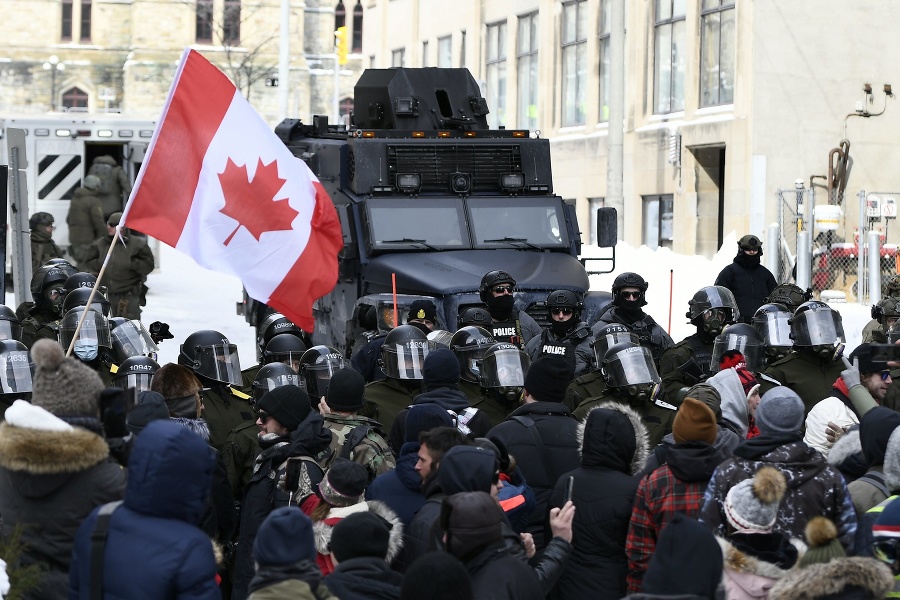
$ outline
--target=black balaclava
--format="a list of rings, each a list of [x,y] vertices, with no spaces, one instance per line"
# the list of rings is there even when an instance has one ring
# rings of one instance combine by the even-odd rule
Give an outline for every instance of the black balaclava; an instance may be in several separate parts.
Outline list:
[[[512,294],[504,294],[496,297],[492,295],[487,299],[487,305],[492,318],[499,321],[504,321],[510,318],[513,309],[515,300]]]

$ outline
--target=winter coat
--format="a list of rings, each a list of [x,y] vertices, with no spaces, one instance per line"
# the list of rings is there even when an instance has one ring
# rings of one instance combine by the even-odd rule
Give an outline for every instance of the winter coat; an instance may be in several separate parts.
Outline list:
[[[735,298],[740,314],[740,322],[750,323],[755,312],[765,301],[777,285],[775,278],[771,272],[764,266],[760,264],[761,253],[753,257],[749,257],[739,250],[732,263],[724,268],[716,278],[714,285],[725,287],[731,291]]]
[[[750,426],[750,419],[748,399],[735,368],[730,368],[719,371],[705,381],[719,392],[721,399],[721,408],[722,418],[730,424],[740,435],[740,439],[746,439]]]
[[[407,442],[401,447],[401,451],[397,459],[397,465],[394,470],[377,476],[368,487],[365,494],[366,500],[376,500],[385,504],[397,515],[405,527],[409,527],[414,516],[425,502],[425,496],[422,490],[422,478],[415,469],[415,465],[418,459],[418,451],[420,446],[418,442]]]
[[[894,579],[888,566],[875,559],[860,557],[837,558],[825,563],[818,563],[794,570],[784,576],[769,591],[769,600],[861,599],[873,600],[882,598],[893,589]]]
[[[295,564],[280,566],[261,566],[250,583],[250,594],[248,600],[337,600],[323,583],[321,573],[314,563],[306,559]]]
[[[32,260],[32,273],[36,272],[45,262],[53,258],[61,258],[63,255],[62,251],[52,238],[51,234],[43,231],[38,231],[32,230],[30,236],[30,240]]]
[[[569,477],[573,478],[572,500],[577,508],[573,522],[573,551],[550,597],[562,600],[617,600],[625,595],[628,563],[625,551],[629,520],[640,480],[633,475],[642,469],[648,453],[647,434],[639,414],[624,405],[609,404],[594,409],[579,429],[582,439],[580,467],[562,476],[554,488],[550,503],[551,507],[560,507],[565,503]]]
[[[42,586],[25,597],[45,599],[66,598],[71,555],[76,533],[82,522],[95,507],[121,499],[125,490],[125,477],[123,469],[108,458],[109,450],[102,437],[83,428],[69,426],[42,408],[18,400],[6,413],[6,422],[0,424],[0,514],[2,518],[2,535],[5,541],[20,527],[23,549],[21,565],[43,564],[47,570],[42,577]]]
[[[705,491],[710,478],[717,467],[726,457],[720,449],[702,442],[666,445],[666,463],[653,471],[648,476],[641,479],[636,495],[629,525],[626,546],[626,553],[628,557],[628,575],[627,582],[629,594],[640,591],[643,575],[654,552],[659,534],[677,512],[694,519],[699,517]]]
[[[67,218],[69,233],[69,243],[78,250],[72,250],[73,257],[79,264],[83,263],[85,250],[93,241],[107,234],[106,222],[100,201],[93,191],[79,186],[75,191],[69,207]]]
[[[736,534],[730,539],[717,538],[723,552],[724,562],[724,583],[728,600],[752,600],[765,599],[774,583],[783,578],[796,563],[798,558],[805,550],[805,545],[798,540],[790,540],[778,534]]]
[[[833,395],[826,398],[815,404],[806,417],[806,429],[803,441],[821,453],[827,458],[832,445],[827,439],[825,433],[828,423],[832,422],[843,428],[849,426],[859,424],[859,417],[849,397],[849,392],[843,378],[839,377],[833,385]]]
[[[366,405],[360,414],[373,419],[382,424],[384,431],[390,432],[393,427],[399,413],[413,403],[415,397],[421,393],[421,382],[414,380],[405,381],[389,378],[382,381],[375,381],[366,385],[365,390]]]
[[[117,294],[140,293],[140,286],[155,267],[154,257],[147,243],[147,238],[131,234],[127,234],[123,231],[124,244],[121,239],[117,239],[102,279],[96,284],[107,286],[108,294]],[[86,252],[85,263],[88,269],[94,274],[98,273],[113,241],[113,236],[105,235],[92,242]]]
[[[396,466],[394,456],[385,438],[381,424],[371,419],[353,414],[349,415],[333,413],[324,413],[325,425],[332,433],[331,454],[328,465],[336,458],[341,457],[346,449],[348,454],[346,458],[365,466],[369,474],[370,480],[379,475],[393,470]],[[366,435],[355,445],[345,449],[345,444],[349,444],[354,431],[363,426]]]
[[[606,382],[602,375],[599,371],[593,371],[578,377],[568,385],[563,403],[571,412],[584,401],[588,398],[599,396],[606,387]]]
[[[438,387],[427,391],[415,397],[412,403],[413,405],[434,404],[457,415],[458,427],[464,434],[476,437],[485,437],[492,426],[490,419],[484,411],[472,407],[466,395],[457,388],[447,387]],[[406,430],[405,421],[408,410],[405,408],[399,412],[390,431],[389,442],[391,448],[398,454],[404,442]]]
[[[669,348],[664,352],[659,360],[659,374],[662,380],[661,384],[665,400],[671,404],[679,405],[687,389],[698,383],[702,382],[713,375],[711,364],[713,344],[715,338],[702,331],[698,331]]]
[[[343,600],[399,600],[401,583],[403,579],[402,575],[390,569],[385,561],[377,557],[357,557],[340,562],[332,573],[324,578],[324,583],[334,595]]]
[[[813,516],[821,515],[831,519],[837,527],[840,542],[848,553],[852,550],[857,523],[855,512],[843,478],[836,469],[828,465],[820,454],[795,437],[776,438],[772,436],[762,435],[744,442],[736,449],[734,457],[723,462],[714,472],[706,492],[701,514],[703,520],[719,537],[726,536],[727,520],[724,513],[724,501],[729,490],[739,482],[752,477],[759,468],[765,465],[773,466],[784,474],[787,482],[787,491],[779,507],[773,529],[793,538],[803,539],[805,526]]]
[[[499,440],[510,455],[514,456],[525,481],[534,491],[537,504],[529,519],[527,530],[534,536],[537,549],[543,548],[545,544],[544,530],[551,492],[562,474],[578,467],[580,463],[578,433],[579,425],[569,410],[559,403],[547,402],[531,402],[523,405],[513,412],[508,419],[491,429],[486,437]]]
[[[472,586],[473,598],[480,600],[539,600],[545,597],[531,567],[523,560],[510,554],[501,541],[486,547],[470,560],[464,561]]]
[[[196,526],[205,510],[215,466],[214,452],[193,433],[172,423],[152,423],[141,435],[140,444],[131,455],[124,503],[111,514],[104,556],[103,581],[104,598],[133,598],[136,591],[146,598],[220,599],[221,594],[216,583],[216,562],[211,539]],[[92,536],[98,516],[98,508],[83,522],[76,537],[70,574],[71,598],[91,599]]]
[[[574,370],[574,377],[578,377],[586,373],[593,364],[594,356],[592,348],[592,343],[595,337],[585,322],[579,322],[572,330],[561,336],[554,334],[549,327],[543,329],[541,334],[533,338],[526,344],[525,351],[533,362],[543,354],[551,354],[564,356]]]
[[[675,444],[674,438],[674,434],[670,433],[665,436],[660,444],[651,450],[644,468],[639,475],[642,477],[651,473],[659,467],[667,463],[668,449]],[[722,461],[732,456],[735,448],[741,443],[742,439],[732,430],[718,424],[716,439],[712,445],[714,449],[722,455]]]
[[[278,488],[277,483],[286,470],[286,462],[289,457],[306,457],[311,459],[328,452],[332,435],[324,426],[324,421],[320,414],[311,411],[305,420],[284,439],[270,446],[266,442],[254,466],[254,474],[245,488],[241,511],[237,553],[235,559],[232,600],[246,599],[247,589],[254,572],[254,565],[252,557],[252,546],[259,527],[272,510],[288,504],[290,497],[288,493]],[[312,493],[325,474],[311,461],[304,461],[301,477],[301,491],[293,498],[297,504],[306,496]]]
[[[666,435],[671,434],[677,407],[661,399],[657,399],[652,401],[639,399],[626,394],[624,388],[606,388],[599,397],[586,399],[574,412],[575,417],[584,420],[593,408],[609,403],[615,403],[627,406],[641,415],[642,422],[647,431],[650,448],[653,448],[663,441]]]
[[[111,156],[103,155],[95,158],[87,174],[98,176],[102,182],[101,189],[106,192],[97,191],[96,193],[103,207],[104,215],[107,216],[123,209],[123,198],[128,196],[132,188],[131,183],[124,170]]]
[[[597,321],[592,325],[592,338],[596,338],[600,330],[611,324],[620,324],[626,327],[639,338],[640,345],[650,350],[655,363],[659,365],[662,354],[665,350],[673,346],[673,340],[668,334],[652,317],[641,311],[638,320],[631,319],[617,306],[610,304],[604,312],[599,316]]]
[[[390,532],[387,561],[391,562],[398,554],[403,544],[403,524],[394,512],[385,505],[377,501],[363,501],[351,506],[343,507],[332,507],[324,520],[313,523],[314,542],[318,553],[317,562],[323,574],[328,575],[334,571],[334,564],[330,556],[329,546],[333,527],[348,516],[355,513],[368,511],[381,517],[393,526]]]
[[[822,359],[817,356],[805,351],[793,351],[785,357],[769,365],[763,370],[759,379],[760,383],[760,395],[764,395],[768,391],[779,384],[789,387],[801,397],[807,414],[819,401],[832,395],[832,386],[845,368],[841,360]]]

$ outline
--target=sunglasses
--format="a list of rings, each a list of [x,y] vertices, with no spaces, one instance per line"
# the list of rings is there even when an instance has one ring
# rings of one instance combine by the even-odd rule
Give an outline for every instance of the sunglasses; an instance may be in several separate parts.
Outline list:
[[[891,379],[891,375],[890,371],[883,371],[879,373],[879,374],[882,381],[887,381],[890,377]]]
[[[258,417],[261,423],[265,424],[269,418],[270,416],[269,414],[264,411],[260,410],[258,414]]]
[[[571,308],[551,308],[550,311],[553,314],[561,314],[567,316],[572,314],[573,312]]]
[[[515,288],[511,285],[500,285],[492,288],[492,291],[499,294],[506,293],[512,294]]]
[[[623,298],[630,299],[639,299],[641,294],[640,292],[636,292],[622,291],[620,293]]]

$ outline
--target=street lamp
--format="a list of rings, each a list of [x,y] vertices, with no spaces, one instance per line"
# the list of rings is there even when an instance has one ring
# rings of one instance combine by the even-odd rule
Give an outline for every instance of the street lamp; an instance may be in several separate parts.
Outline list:
[[[50,71],[51,77],[51,89],[50,102],[52,111],[56,111],[56,75],[57,71],[62,72],[65,70],[65,64],[60,62],[58,57],[55,55],[51,55],[48,60],[49,61],[43,63],[43,69],[46,71]]]

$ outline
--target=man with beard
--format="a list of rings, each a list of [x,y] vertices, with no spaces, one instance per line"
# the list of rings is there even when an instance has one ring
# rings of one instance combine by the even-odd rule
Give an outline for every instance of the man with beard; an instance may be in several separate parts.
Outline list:
[[[487,306],[491,316],[491,322],[486,328],[498,342],[506,342],[515,344],[524,349],[525,345],[533,338],[541,335],[541,328],[533,318],[523,311],[519,311],[514,305],[514,295],[516,281],[509,273],[499,270],[489,272],[483,276],[479,290],[480,298]]]
[[[775,288],[777,283],[773,275],[765,266],[761,265],[760,260],[763,254],[762,243],[756,235],[745,235],[738,242],[738,252],[732,263],[724,268],[715,280],[714,285],[728,288],[734,294],[740,313],[740,322],[751,323],[751,319],[758,308],[766,302],[766,298]]]

